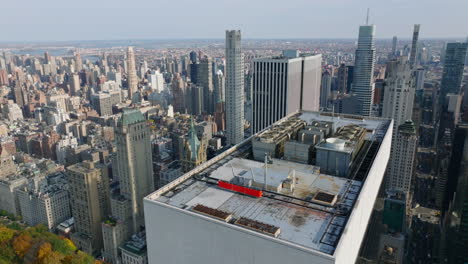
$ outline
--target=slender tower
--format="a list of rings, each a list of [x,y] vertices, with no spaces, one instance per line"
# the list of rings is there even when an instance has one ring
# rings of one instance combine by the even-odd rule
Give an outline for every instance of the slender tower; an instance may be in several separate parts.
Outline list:
[[[127,52],[127,75],[128,91],[128,95],[129,99],[132,99],[133,94],[137,91],[138,87],[138,82],[136,73],[135,62],[135,57],[133,47],[128,47]]]
[[[361,104],[361,109],[358,109],[360,114],[366,116],[370,116],[374,91],[373,76],[375,64],[375,29],[375,25],[368,25],[368,16],[366,20],[366,25],[360,26],[359,32],[358,45],[356,52],[353,82],[351,92],[356,95]]]
[[[240,143],[244,138],[244,130],[243,126],[244,122],[244,74],[243,55],[241,51],[241,34],[240,30],[233,30],[229,31],[226,31],[225,53],[226,65],[226,83],[225,87],[226,91],[226,125],[227,145],[234,145]]]
[[[75,72],[77,72],[77,73],[81,72],[83,65],[82,59],[80,53],[76,52],[75,53],[74,55],[75,59]]]
[[[116,146],[117,146],[115,162],[113,162],[113,170],[117,172],[120,181],[121,195],[130,202],[131,233],[139,232],[140,226],[144,224],[143,203],[143,198],[154,190],[154,184],[152,158],[150,131],[145,119],[139,109],[124,109],[121,117],[118,122],[115,133]]]
[[[418,42],[420,27],[420,25],[415,23],[414,28],[412,43],[409,62],[410,62],[410,67],[412,68],[415,66],[416,62],[416,57]]]
[[[396,55],[396,50],[398,41],[397,36],[394,36],[392,42],[392,51],[391,53],[392,57]]]

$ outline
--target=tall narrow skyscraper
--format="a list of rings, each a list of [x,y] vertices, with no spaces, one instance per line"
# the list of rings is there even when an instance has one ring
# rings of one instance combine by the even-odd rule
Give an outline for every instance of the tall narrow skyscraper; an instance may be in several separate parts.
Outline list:
[[[212,64],[212,59],[206,56],[199,61],[197,73],[198,75],[196,84],[202,87],[203,95],[203,110],[205,113],[212,114],[214,113],[215,105],[213,98],[213,87]]]
[[[154,185],[150,131],[145,119],[140,110],[136,109],[125,109],[121,117],[118,122],[115,135],[117,149],[116,153],[116,157],[113,163],[113,168],[118,175],[122,196],[130,202],[131,206],[131,233],[138,232],[140,226],[144,224],[143,205],[143,198],[154,190]]]
[[[419,24],[415,24],[414,26],[414,30],[413,35],[409,61],[411,69],[412,68],[417,64],[416,59],[417,52],[418,46],[418,40],[419,36],[420,26]]]
[[[75,53],[74,55],[75,59],[75,72],[77,72],[77,73],[81,72],[83,65],[82,59],[80,53],[76,52]]]
[[[398,43],[397,36],[394,36],[392,42],[392,49],[391,53],[392,57],[396,55],[397,41]]]
[[[468,43],[448,43],[446,47],[444,63],[442,79],[441,84],[441,94],[440,99],[442,102],[445,101],[445,96],[449,93],[459,94],[462,82],[465,58],[467,53]]]
[[[405,192],[411,197],[410,193],[414,170],[414,164],[417,146],[417,135],[415,127],[412,121],[408,120],[398,127],[396,135],[393,140],[392,145],[392,149],[387,171],[387,189],[392,190],[397,190]]]
[[[338,69],[337,80],[337,89],[339,93],[343,94],[347,93],[347,86],[348,72],[348,68],[343,62]]]
[[[138,81],[136,71],[135,61],[135,57],[133,47],[128,47],[127,52],[127,75],[128,95],[129,99],[132,100],[133,95],[138,89]]]
[[[226,127],[227,145],[234,145],[240,143],[244,138],[244,60],[241,48],[241,34],[240,30],[231,30],[226,32],[225,50],[226,68],[225,66],[226,83],[225,87],[226,93]]]
[[[359,30],[358,46],[356,52],[353,82],[351,92],[356,95],[361,104],[361,109],[357,109],[359,114],[366,116],[370,115],[374,92],[373,75],[375,64],[375,29],[375,25],[362,25]]]
[[[391,152],[386,176],[386,190],[398,190],[406,193],[407,201],[408,206],[411,199],[411,182],[413,178],[414,163],[417,144],[417,135],[415,127],[412,121],[413,104],[414,100],[416,84],[415,79],[415,73],[412,69],[410,63],[406,57],[399,57],[387,63],[387,75],[384,84],[384,99],[382,116],[385,118],[394,119]]]

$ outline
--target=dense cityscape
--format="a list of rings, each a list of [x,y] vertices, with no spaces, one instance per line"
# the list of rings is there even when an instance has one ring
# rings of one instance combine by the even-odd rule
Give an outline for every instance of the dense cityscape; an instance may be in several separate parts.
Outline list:
[[[273,263],[380,263],[384,264],[417,263],[468,264],[468,39],[426,38],[424,24],[407,25],[409,35],[378,38],[378,19],[371,25],[368,11],[366,24],[353,26],[360,32],[354,39],[268,39],[242,38],[245,30],[229,29],[213,39],[14,42],[0,42],[0,263],[107,263],[111,264],[186,263],[260,264]]]

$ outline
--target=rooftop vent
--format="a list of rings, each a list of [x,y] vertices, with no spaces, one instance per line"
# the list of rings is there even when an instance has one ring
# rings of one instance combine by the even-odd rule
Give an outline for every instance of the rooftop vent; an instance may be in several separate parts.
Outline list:
[[[271,225],[257,221],[248,218],[242,217],[240,217],[234,224],[239,225],[255,231],[256,231],[276,237],[280,234],[280,228],[276,226]]]
[[[199,204],[196,205],[196,206],[192,208],[192,210],[208,216],[213,217],[226,222],[230,221],[232,217],[232,214],[216,209],[212,208]]]
[[[313,201],[320,204],[327,206],[332,206],[336,203],[337,199],[337,196],[335,195],[319,191],[319,192],[316,193],[312,200]]]

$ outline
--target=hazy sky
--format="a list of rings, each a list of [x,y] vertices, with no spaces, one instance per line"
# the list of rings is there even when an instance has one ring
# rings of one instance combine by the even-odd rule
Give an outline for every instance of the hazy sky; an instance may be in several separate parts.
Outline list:
[[[377,38],[388,38],[394,35],[404,38],[410,38],[413,24],[417,23],[422,24],[420,38],[465,38],[468,34],[468,0],[21,0],[8,1],[2,0],[0,19],[0,42],[9,41],[93,40],[120,39],[214,38],[224,38],[224,29],[242,29],[243,38],[357,38],[358,25],[365,23],[366,8],[371,7],[370,22],[377,25]]]

